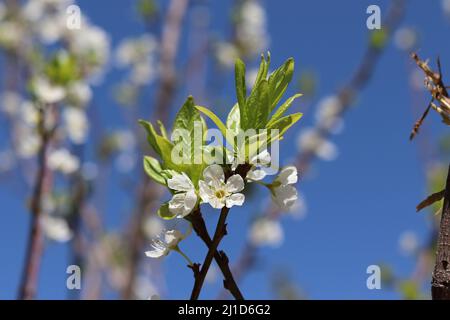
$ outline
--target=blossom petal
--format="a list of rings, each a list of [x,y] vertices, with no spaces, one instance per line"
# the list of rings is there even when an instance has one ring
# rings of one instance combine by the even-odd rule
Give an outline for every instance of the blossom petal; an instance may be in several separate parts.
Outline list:
[[[282,185],[286,185],[293,184],[297,183],[298,178],[297,169],[295,166],[290,166],[283,168],[279,174],[276,180],[282,184]]]
[[[267,175],[265,171],[260,169],[253,168],[248,172],[246,177],[248,180],[257,181],[263,180],[266,176]]]
[[[238,206],[242,206],[245,200],[245,196],[241,193],[237,193],[230,195],[226,200],[226,206],[229,208],[233,207],[234,205]]]
[[[225,182],[225,177],[223,169],[220,165],[215,164],[208,166],[203,172],[203,174],[204,180],[207,184],[215,186]]]
[[[194,187],[191,181],[188,176],[184,173],[180,174],[174,174],[172,178],[168,180],[168,187],[173,190],[180,191],[189,191],[193,189],[194,189]]]
[[[197,202],[197,196],[194,190],[192,190],[187,192],[185,197],[184,204],[184,208],[183,215],[180,217],[184,217],[191,213],[195,206]]]
[[[147,257],[154,258],[160,258],[167,255],[169,252],[166,248],[158,246],[152,245],[153,249],[153,250],[146,251],[145,254]]]
[[[165,241],[167,246],[169,249],[173,249],[183,238],[183,234],[178,230],[167,230],[164,236],[164,241]]]
[[[226,183],[226,191],[230,192],[228,193],[233,193],[242,191],[244,188],[244,182],[241,176],[237,174],[236,174],[228,178],[228,179]]]
[[[273,198],[276,204],[283,210],[289,210],[295,203],[298,197],[298,194],[296,188],[291,185],[283,185],[279,187],[277,187],[274,191],[274,196]]]
[[[212,190],[208,184],[204,181],[200,180],[199,183],[199,193],[201,198],[203,202],[209,202],[211,197],[215,196]]]

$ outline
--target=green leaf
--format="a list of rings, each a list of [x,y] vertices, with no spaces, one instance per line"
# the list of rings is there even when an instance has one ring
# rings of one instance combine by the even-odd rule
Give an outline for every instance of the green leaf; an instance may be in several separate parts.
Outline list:
[[[255,81],[254,86],[256,86],[261,80],[265,80],[267,77],[268,72],[270,64],[270,53],[268,52],[267,62],[265,59],[264,55],[262,53],[261,57],[261,61],[257,76]]]
[[[154,158],[149,156],[145,156],[143,161],[144,169],[148,176],[158,183],[165,186],[167,185],[166,180],[161,174],[162,170],[162,168],[158,160]]]
[[[138,122],[143,126],[147,133],[147,140],[154,151],[155,151],[161,158],[162,154],[157,142],[157,134],[153,126],[150,122],[143,120],[139,120]]]
[[[273,72],[269,78],[269,90],[271,94],[271,111],[273,110],[281,99],[287,88],[292,78],[294,70],[294,58],[289,58],[283,65]]]
[[[282,117],[287,110],[291,105],[294,100],[302,96],[302,94],[294,94],[296,95],[292,96],[289,98],[279,107],[270,120],[268,124],[268,126],[276,121]]]
[[[236,59],[235,68],[235,81],[237,101],[238,101],[241,117],[241,121],[245,124],[247,120],[247,118],[245,118],[244,112],[246,105],[246,97],[247,95],[245,77],[245,65],[242,60],[238,59]]]
[[[166,220],[170,220],[175,218],[177,216],[171,212],[170,212],[168,203],[165,203],[158,209],[157,213],[162,219]]]
[[[183,138],[183,143],[186,143],[191,152],[190,157],[192,164],[194,161],[194,154],[199,151],[195,149],[195,126],[201,124],[200,128],[203,132],[203,125],[199,111],[195,108],[194,104],[194,100],[192,96],[189,96],[185,103],[179,111],[175,119],[173,129],[173,133],[177,130],[186,130],[188,133],[188,137],[184,137]],[[199,138],[202,140],[198,142],[201,145],[197,146],[200,148],[203,140],[203,134]],[[190,141],[185,141],[185,138],[190,138]]]
[[[226,125],[227,129],[232,131],[233,133],[238,134],[238,133],[240,129],[240,114],[239,105],[236,103],[228,114],[227,119]]]
[[[157,123],[160,129],[161,134],[164,138],[169,139],[167,131],[163,123],[161,122],[163,121],[158,120]]]
[[[278,129],[280,131],[279,132],[278,136],[270,140],[273,141],[277,139],[281,139],[286,131],[293,125],[301,118],[303,114],[301,113],[296,113],[281,118],[276,121],[273,123],[268,127],[269,131],[274,129]]]
[[[269,89],[267,80],[261,80],[253,89],[247,101],[244,114],[245,113],[248,119],[246,125],[245,129],[256,129],[265,128],[267,123],[270,112]]]
[[[220,120],[218,116],[213,113],[213,112],[206,108],[201,106],[196,106],[197,110],[198,110],[212,120],[221,132],[223,136],[227,139],[228,142],[232,145],[234,144],[233,141],[228,141],[227,136],[227,128],[224,123]]]

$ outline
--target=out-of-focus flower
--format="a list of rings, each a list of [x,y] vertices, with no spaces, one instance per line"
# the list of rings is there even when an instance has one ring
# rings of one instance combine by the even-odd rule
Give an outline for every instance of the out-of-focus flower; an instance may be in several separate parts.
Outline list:
[[[3,21],[0,21],[0,46],[9,49],[17,49],[21,44],[24,38],[25,30],[21,24],[14,20],[7,20]]]
[[[152,249],[145,252],[146,256],[152,258],[160,258],[166,256],[173,250],[178,250],[178,244],[183,240],[185,236],[180,231],[176,230],[167,230],[151,241],[151,245]]]
[[[67,99],[73,104],[80,107],[84,107],[91,101],[92,97],[92,91],[90,87],[86,82],[82,81],[78,81],[71,84],[70,85],[67,90]]]
[[[239,53],[237,49],[232,43],[224,42],[219,42],[215,44],[214,49],[215,57],[217,61],[221,66],[225,68],[229,68],[233,67],[236,60],[239,56]]]
[[[169,202],[169,210],[179,218],[183,218],[192,212],[197,202],[197,195],[193,184],[189,177],[184,173],[180,174],[174,174],[170,180],[169,178],[167,182],[169,188],[178,192],[172,198]]]
[[[75,172],[79,169],[80,165],[79,160],[76,156],[72,155],[67,149],[58,149],[52,152],[48,157],[48,165],[51,170],[59,171],[64,174],[71,174]]]
[[[395,33],[394,37],[394,41],[395,45],[401,50],[408,51],[412,51],[417,44],[417,33],[411,28],[406,27],[398,29]]]
[[[199,180],[199,190],[200,196],[205,203],[209,203],[213,208],[220,209],[224,207],[230,208],[235,205],[240,206],[244,203],[245,197],[241,192],[244,188],[244,181],[240,175],[236,174],[228,178],[226,182],[224,172],[221,166],[214,164],[206,168],[203,173],[204,180]]]
[[[269,185],[270,191],[271,189],[272,198],[277,205],[283,210],[290,210],[293,205],[294,205],[298,198],[298,194],[296,189],[293,184],[297,183],[298,177],[297,168],[293,166],[289,166],[281,170],[281,171],[274,181]]]
[[[338,154],[337,147],[331,142],[325,139],[317,130],[312,128],[308,128],[301,132],[298,138],[298,148],[303,152],[310,152],[320,158],[324,160],[330,161],[335,159]]]
[[[63,117],[65,125],[65,129],[67,132],[69,138],[73,143],[78,144],[83,144],[86,140],[88,134],[89,126],[85,111],[80,109],[71,107],[66,107],[63,112]]]
[[[32,157],[38,153],[41,144],[41,140],[33,129],[28,126],[24,125],[17,125],[14,129],[14,137],[17,155],[21,158],[27,159]]]
[[[45,235],[50,239],[59,242],[67,242],[72,238],[73,234],[66,220],[62,218],[52,216],[45,214],[47,215],[42,216],[41,221],[42,227]]]
[[[264,51],[268,47],[269,39],[267,32],[266,13],[259,1],[255,0],[247,0],[243,2],[238,10],[236,25],[236,37],[239,48],[243,51],[242,53],[249,56],[256,55]]]
[[[446,15],[450,15],[450,0],[442,0],[442,7],[444,11],[444,12]]]
[[[405,231],[400,235],[399,240],[399,247],[402,253],[406,255],[410,255],[414,254],[417,250],[419,246],[419,242],[417,236],[414,232],[410,231]]]
[[[30,101],[24,101],[21,105],[21,117],[22,119],[27,125],[34,126],[38,123],[39,119],[39,113],[37,109],[34,104]]]
[[[120,67],[125,67],[130,66],[132,67],[131,71],[130,80],[134,85],[143,85],[150,82],[157,76],[156,57],[158,50],[158,44],[155,38],[149,35],[145,35],[135,39],[127,39],[122,42],[117,49],[116,58],[117,62]]]
[[[340,100],[337,96],[328,96],[319,101],[316,114],[316,120],[320,125],[322,127],[328,129],[326,130],[335,131],[342,127],[342,119],[340,118],[340,114],[342,110],[343,106]]]
[[[279,221],[267,218],[262,218],[255,220],[251,227],[249,235],[251,243],[256,246],[269,246],[276,247],[281,245],[284,239],[284,233]]]
[[[6,91],[1,94],[0,101],[0,107],[2,111],[11,116],[15,114],[19,111],[21,103],[22,103],[22,98],[17,93],[10,91]]]
[[[109,58],[110,40],[108,36],[104,30],[96,26],[91,25],[87,21],[84,22],[82,31],[78,30],[72,30],[67,34],[67,38],[69,45],[70,52],[75,55],[83,66],[84,71],[93,76],[98,75],[106,64]]]
[[[64,88],[60,86],[51,84],[48,80],[42,77],[37,77],[33,82],[33,86],[34,92],[39,100],[45,103],[51,104],[59,102],[65,98],[66,92]]]
[[[146,236],[150,239],[157,237],[162,231],[164,229],[164,225],[163,224],[159,218],[155,216],[150,216],[152,217],[147,218],[144,223],[143,228],[144,231]]]

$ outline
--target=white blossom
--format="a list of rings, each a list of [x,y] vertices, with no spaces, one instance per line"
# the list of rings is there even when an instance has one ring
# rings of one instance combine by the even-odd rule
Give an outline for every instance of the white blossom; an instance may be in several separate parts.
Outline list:
[[[395,44],[400,50],[409,51],[413,50],[414,46],[416,46],[417,42],[417,33],[411,28],[405,27],[398,29],[395,33],[394,38],[394,42]]]
[[[260,218],[255,221],[252,225],[250,230],[249,237],[252,244],[256,246],[271,246],[276,247],[282,244],[284,237],[284,233],[279,221],[267,218]]]
[[[86,82],[82,81],[76,81],[69,86],[67,90],[68,99],[73,103],[77,105],[77,106],[84,107],[91,101],[92,97],[92,91],[90,87]]]
[[[289,166],[282,169],[279,174],[270,186],[272,198],[277,205],[283,210],[290,210],[291,208],[296,202],[298,198],[298,194],[296,189],[293,184],[297,183],[298,177],[297,168],[293,166]]]
[[[402,253],[406,255],[410,255],[414,254],[417,250],[419,246],[419,242],[417,236],[414,232],[410,231],[405,231],[400,235],[399,240],[399,247]]]
[[[1,94],[0,101],[0,107],[2,111],[11,116],[17,113],[19,110],[22,100],[21,96],[16,93],[17,92],[10,91],[6,91]]]
[[[261,53],[267,48],[269,40],[267,32],[266,13],[263,7],[258,1],[252,0],[248,0],[243,2],[239,12],[238,21],[236,27],[236,36],[240,47],[242,47],[244,54],[251,55],[255,55]]]
[[[312,128],[308,128],[301,132],[298,138],[298,148],[303,152],[310,152],[322,159],[330,161],[335,159],[338,153],[337,148],[333,143],[325,139],[317,130]]]
[[[261,152],[255,156],[249,161],[253,166],[249,171],[247,174],[246,178],[251,181],[258,181],[262,180],[266,177],[267,173],[267,171],[263,169],[266,168],[270,166],[271,162],[271,156],[267,149]]]
[[[171,250],[177,250],[179,242],[184,239],[185,235],[183,235],[180,231],[176,230],[168,230],[163,232],[151,241],[151,250],[145,252],[146,256],[152,258],[160,258],[168,255]]]
[[[75,156],[70,153],[67,149],[59,149],[52,151],[48,157],[48,165],[51,170],[59,171],[64,174],[71,174],[78,170],[80,166],[79,159]]]
[[[220,209],[224,207],[230,208],[235,205],[240,206],[244,203],[245,197],[241,192],[244,188],[244,182],[241,176],[237,174],[230,176],[225,183],[225,177],[223,169],[220,165],[214,164],[209,166],[204,170],[203,175],[204,180],[199,180],[199,188],[200,196],[205,203],[209,203],[213,208]]]
[[[34,91],[36,95],[39,100],[45,103],[51,104],[59,102],[65,98],[66,92],[64,88],[60,86],[51,84],[46,78],[39,77],[34,80],[33,85]]]
[[[67,242],[72,238],[73,234],[66,220],[65,219],[52,216],[46,214],[46,215],[42,216],[41,221],[41,225],[43,229],[45,235],[50,239],[59,242]]]
[[[167,180],[168,187],[178,193],[174,194],[172,198],[169,202],[169,210],[179,218],[182,218],[190,214],[195,207],[197,203],[197,196],[194,185],[188,176],[184,173],[180,174],[174,172],[173,177]]]
[[[70,107],[66,107],[63,112],[63,117],[66,131],[70,140],[76,144],[82,144],[86,141],[88,133],[89,127],[89,123],[85,111],[78,108]]]
[[[41,141],[39,137],[33,129],[26,125],[22,124],[23,125],[17,125],[14,129],[15,136],[14,137],[17,155],[21,158],[27,159],[32,157],[37,154],[41,145]]]

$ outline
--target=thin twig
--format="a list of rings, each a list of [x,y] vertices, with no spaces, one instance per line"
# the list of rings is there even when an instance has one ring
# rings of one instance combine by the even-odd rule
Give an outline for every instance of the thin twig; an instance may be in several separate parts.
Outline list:
[[[41,135],[41,144],[38,156],[38,171],[30,205],[31,215],[30,229],[22,278],[18,298],[29,300],[35,297],[44,241],[41,223],[41,217],[43,212],[42,207],[42,202],[47,192],[50,176],[50,171],[47,164],[47,151],[51,138],[53,134],[53,130],[49,131],[45,128],[45,112],[49,110],[40,109],[40,114],[38,128]]]

